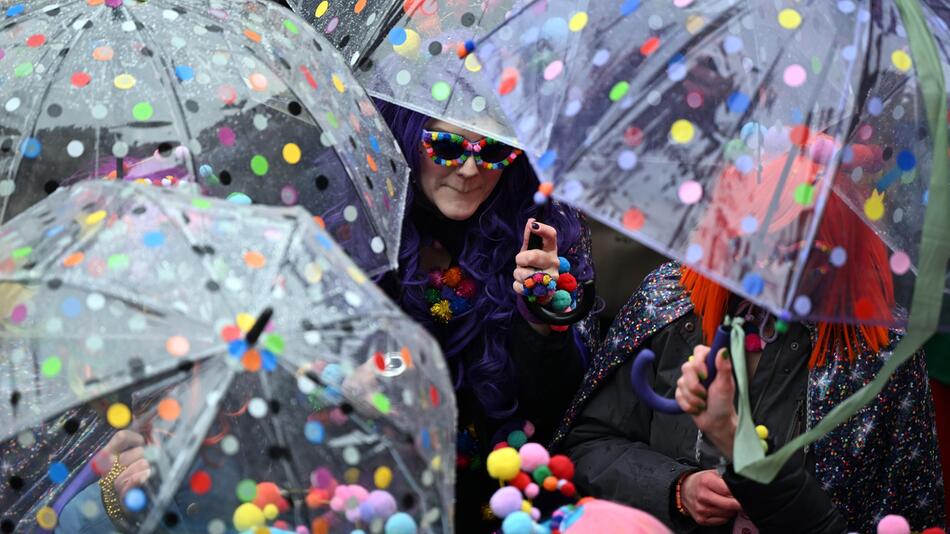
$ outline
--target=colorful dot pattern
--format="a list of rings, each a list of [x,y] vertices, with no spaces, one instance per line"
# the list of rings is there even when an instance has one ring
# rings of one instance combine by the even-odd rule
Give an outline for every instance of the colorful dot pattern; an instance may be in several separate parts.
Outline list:
[[[155,183],[195,181],[206,194],[226,198],[232,195],[258,203],[283,206],[300,205],[327,221],[332,236],[372,275],[395,267],[408,168],[395,142],[347,64],[322,35],[287,10],[267,0],[251,0],[202,6],[169,0],[149,2],[120,1],[42,0],[18,4],[23,10],[7,17],[0,35],[0,143],[0,223],[10,219],[57,188],[87,178],[118,179],[120,164],[123,180],[147,179]],[[341,211],[351,206],[360,212],[355,221],[342,220]],[[379,164],[370,167],[367,156]]]
[[[336,485],[346,483],[389,493],[371,500],[386,505],[371,512],[383,520],[398,509],[434,531],[447,531],[453,497],[455,405],[452,383],[436,342],[381,292],[304,209],[235,204],[186,190],[92,180],[58,190],[0,228],[0,331],[15,334],[0,336],[0,450],[5,466],[2,520],[17,521],[24,531],[57,522],[51,503],[71,478],[88,463],[100,474],[108,470],[109,458],[95,459],[105,435],[120,430],[146,434],[152,480],[125,504],[141,509],[143,520],[167,524],[171,515],[195,502],[198,512],[173,518],[184,531],[207,531],[209,522],[236,529],[234,521],[263,519],[257,528],[283,521],[308,528],[326,513]],[[188,469],[171,501],[159,499],[159,486],[181,460]],[[272,489],[275,484],[312,504],[290,512]],[[253,347],[246,342],[265,306],[274,310]],[[364,520],[344,506],[335,521]]]
[[[540,2],[513,17],[476,47],[483,74],[492,78],[495,95],[543,181],[555,183],[554,196],[580,208],[667,255],[693,266],[778,313],[807,317],[881,322],[901,327],[911,297],[923,218],[932,142],[910,48],[896,5],[888,1],[874,15],[858,2],[847,1],[811,6],[784,0],[749,10],[725,3],[612,1],[590,3],[582,13],[574,1]],[[809,245],[829,195],[838,195],[885,243],[890,258],[878,270],[892,277],[897,297],[892,309],[869,313],[867,303],[844,299],[831,312],[822,302],[823,280],[857,256],[848,243],[831,243],[844,251],[832,260],[819,244]],[[950,72],[948,23],[924,5],[946,69]],[[779,168],[793,160],[783,188],[759,186],[761,170]],[[944,314],[942,325],[950,328],[950,315]]]

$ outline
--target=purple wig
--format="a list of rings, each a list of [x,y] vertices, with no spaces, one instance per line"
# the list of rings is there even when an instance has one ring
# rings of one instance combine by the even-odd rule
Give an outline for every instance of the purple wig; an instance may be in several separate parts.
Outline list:
[[[417,180],[421,167],[419,149],[422,130],[431,117],[376,99],[377,107],[393,132],[412,170],[408,192],[395,287],[386,287],[405,312],[422,324],[439,340],[446,358],[455,371],[456,388],[469,387],[489,417],[498,419],[510,416],[517,408],[517,384],[508,344],[511,322],[516,311],[516,296],[511,288],[515,256],[521,249],[525,224],[528,218],[535,217],[556,228],[559,254],[568,258],[579,282],[593,278],[593,267],[582,239],[588,230],[577,213],[563,205],[555,204],[539,207],[534,204],[533,196],[539,184],[527,158],[523,155],[505,169],[495,189],[470,219],[458,223],[442,218],[422,193]],[[458,235],[453,258],[467,274],[478,282],[479,288],[470,310],[456,315],[447,325],[435,324],[424,296],[427,276],[419,267],[419,248],[432,242],[436,228],[450,227]],[[583,339],[573,327],[572,335],[582,357],[586,361],[589,340]],[[463,357],[473,342],[482,344],[483,351],[479,358]],[[420,212],[426,212],[440,224],[417,225]]]

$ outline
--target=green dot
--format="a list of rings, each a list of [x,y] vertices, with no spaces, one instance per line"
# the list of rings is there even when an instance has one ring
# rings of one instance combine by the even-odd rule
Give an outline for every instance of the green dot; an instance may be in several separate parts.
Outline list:
[[[299,30],[296,24],[292,21],[286,18],[283,22],[284,27],[290,32],[294,34],[298,34]]]
[[[133,108],[132,112],[133,116],[136,120],[143,121],[149,120],[153,115],[154,111],[152,105],[148,102],[138,102]]]
[[[388,414],[391,409],[391,403],[388,397],[382,393],[377,392],[373,394],[371,401],[374,406],[383,414]]]
[[[443,81],[440,81],[435,83],[432,87],[431,92],[433,98],[438,101],[445,101],[450,97],[451,93],[451,86],[447,83]]]
[[[251,168],[255,175],[260,176],[264,176],[268,172],[269,168],[269,164],[267,160],[264,156],[260,155],[256,155],[252,157],[250,164]]]
[[[822,69],[822,64],[821,59],[814,55],[811,59],[811,68],[812,72],[816,74],[820,74]]]
[[[11,255],[13,259],[21,259],[29,255],[32,251],[32,247],[28,246],[23,246],[12,251]]]
[[[811,206],[814,201],[814,187],[806,183],[796,186],[794,193],[794,199],[796,203],[805,206]]]
[[[15,77],[25,77],[31,75],[33,72],[33,65],[30,63],[21,63],[15,67],[14,72]]]
[[[726,143],[724,150],[724,155],[727,160],[734,161],[740,156],[748,153],[747,146],[741,139],[733,139]]]
[[[615,102],[619,100],[626,95],[630,88],[630,84],[626,81],[620,81],[613,86],[610,91],[609,96],[610,100]]]
[[[332,111],[328,111],[326,115],[327,115],[327,119],[329,123],[332,128],[337,128],[339,125],[338,121],[335,115]]]
[[[264,345],[266,349],[273,353],[278,355],[283,353],[284,348],[285,344],[284,339],[280,336],[276,334],[268,334],[264,339]]]
[[[41,365],[41,370],[42,374],[48,377],[53,377],[60,373],[62,366],[62,361],[57,356],[53,356],[44,360]]]
[[[128,255],[124,254],[114,254],[109,257],[107,261],[107,265],[109,269],[116,270],[126,269],[129,265],[129,259]]]
[[[191,205],[194,207],[200,209],[206,209],[210,208],[211,204],[208,199],[198,197],[191,200]]]
[[[247,479],[243,479],[237,485],[236,490],[236,494],[240,501],[245,502],[249,502],[255,499],[257,492],[257,485],[253,480]]]

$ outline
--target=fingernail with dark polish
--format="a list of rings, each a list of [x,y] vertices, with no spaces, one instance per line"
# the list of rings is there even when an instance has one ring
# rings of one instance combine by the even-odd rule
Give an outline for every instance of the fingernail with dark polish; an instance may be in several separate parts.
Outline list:
[[[537,230],[541,229],[540,228],[540,224],[536,222],[533,222],[531,225],[532,229]]]

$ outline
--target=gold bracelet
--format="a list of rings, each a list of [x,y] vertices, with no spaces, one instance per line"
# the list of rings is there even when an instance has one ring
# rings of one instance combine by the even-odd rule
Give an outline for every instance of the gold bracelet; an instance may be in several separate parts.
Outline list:
[[[118,530],[123,531],[127,529],[128,523],[114,486],[115,479],[126,469],[126,466],[121,465],[116,456],[108,473],[103,477],[99,481],[101,497],[104,508],[110,520]]]

